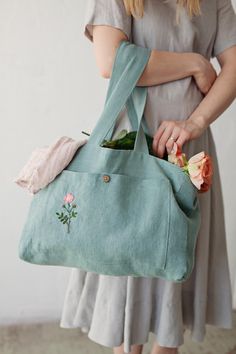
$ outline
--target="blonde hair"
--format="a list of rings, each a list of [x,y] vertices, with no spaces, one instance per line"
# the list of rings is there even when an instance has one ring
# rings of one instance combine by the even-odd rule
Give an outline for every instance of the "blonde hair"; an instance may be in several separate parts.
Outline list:
[[[176,0],[177,4],[176,11],[176,23],[179,24],[179,12],[181,8],[185,7],[190,18],[191,18],[196,15],[201,15],[200,0]],[[126,9],[127,15],[131,15],[136,18],[140,18],[143,17],[144,13],[144,0],[123,0]]]

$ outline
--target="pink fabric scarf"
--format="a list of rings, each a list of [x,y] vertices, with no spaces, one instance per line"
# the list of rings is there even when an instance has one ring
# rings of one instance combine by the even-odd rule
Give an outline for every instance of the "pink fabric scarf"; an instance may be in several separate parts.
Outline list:
[[[49,146],[45,146],[41,148],[37,148],[32,152],[28,161],[24,167],[23,167],[18,176],[14,181],[17,184],[21,187],[26,189],[31,193],[29,194],[34,194],[54,180],[57,175],[69,164],[78,148],[85,144],[87,141],[87,139],[76,141],[69,137],[63,136],[57,140]]]

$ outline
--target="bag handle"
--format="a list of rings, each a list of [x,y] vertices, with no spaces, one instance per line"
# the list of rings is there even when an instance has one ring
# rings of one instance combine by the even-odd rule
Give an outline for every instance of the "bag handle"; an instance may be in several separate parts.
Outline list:
[[[126,105],[128,116],[128,118],[131,123],[132,129],[133,131],[137,131],[138,129],[138,119],[133,100],[132,96],[131,94],[127,100]],[[149,129],[146,122],[145,115],[141,122],[142,124],[142,128],[147,135],[150,135]],[[113,134],[115,127],[115,122],[112,127],[107,134],[105,138],[108,140],[112,139]]]
[[[145,88],[139,87],[135,87],[128,100],[129,100],[129,105],[128,111],[129,117],[131,117],[132,126],[136,131],[137,129],[137,133],[134,146],[134,150],[137,151],[143,152],[149,154],[148,145],[147,147],[146,139],[142,124],[144,120],[143,112],[144,112],[147,95],[147,89]],[[109,131],[104,138],[108,140],[111,138],[112,134],[115,125],[115,121]],[[136,107],[137,111],[137,114],[135,108],[133,107]]]
[[[126,105],[128,116],[130,122],[133,130],[136,131],[138,130],[138,119],[133,100],[132,95],[130,95],[127,100]],[[113,88],[115,84],[115,80],[110,80],[106,96],[105,103],[106,104],[111,95]],[[142,127],[145,133],[149,135],[150,135],[148,126],[147,125],[145,117],[142,121]],[[106,136],[106,139],[109,140],[111,139],[114,131],[115,126],[115,122],[110,130]],[[121,75],[123,71],[120,71],[118,67],[115,74],[120,75]]]
[[[143,115],[145,107],[147,96],[147,88],[145,87],[138,87],[136,86],[131,95],[135,106],[137,110],[137,122],[138,124],[137,133],[134,145],[134,151],[145,152],[143,153],[149,154],[149,151],[146,139],[142,125],[143,119],[144,119],[144,115]]]
[[[91,144],[100,145],[102,141],[114,124],[118,115],[123,108],[129,97],[133,93],[133,99],[135,96],[135,106],[137,107],[138,123],[138,130],[134,149],[145,152],[148,151],[147,143],[145,137],[141,124],[142,117],[147,95],[147,87],[136,87],[136,84],[144,69],[149,59],[151,53],[151,49],[135,45],[127,41],[121,41],[119,46],[116,51],[116,55],[114,61],[108,90],[110,91],[102,113],[96,125],[91,134],[87,144]]]

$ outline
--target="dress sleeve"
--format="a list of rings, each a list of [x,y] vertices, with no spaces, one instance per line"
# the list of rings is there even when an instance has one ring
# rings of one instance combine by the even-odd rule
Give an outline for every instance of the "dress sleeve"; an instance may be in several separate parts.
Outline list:
[[[212,51],[212,57],[215,57],[226,49],[236,44],[236,14],[232,4],[231,0],[217,0],[217,29]]]
[[[132,22],[131,16],[127,15],[125,7],[123,0],[87,0],[86,10],[84,22],[84,35],[91,41],[93,41],[93,25],[109,25],[121,30],[126,34],[129,41],[131,34],[131,20]]]

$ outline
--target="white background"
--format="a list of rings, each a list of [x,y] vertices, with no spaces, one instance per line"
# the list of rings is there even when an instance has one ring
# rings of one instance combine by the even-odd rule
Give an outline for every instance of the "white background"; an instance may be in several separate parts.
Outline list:
[[[60,0],[0,0],[0,158],[1,169],[0,176],[1,199],[0,206],[0,232],[1,237],[0,258],[0,324],[44,320],[60,319],[63,301],[71,268],[33,265],[18,259],[17,249],[21,231],[31,199],[29,193],[16,185],[13,181],[35,148],[50,144],[58,137],[65,135],[77,139],[85,138],[81,130],[90,132],[95,125],[103,105],[108,81],[100,77],[95,62],[92,45],[83,34],[83,25],[85,6],[85,1],[72,0],[68,1]],[[213,132],[217,147],[224,196],[228,246],[232,284],[234,290],[234,302],[236,308],[236,259],[235,255],[236,241],[236,216],[235,211],[236,189],[234,185],[236,178],[235,154],[236,110],[235,102],[212,125]],[[215,67],[219,70],[218,64],[214,60]]]

